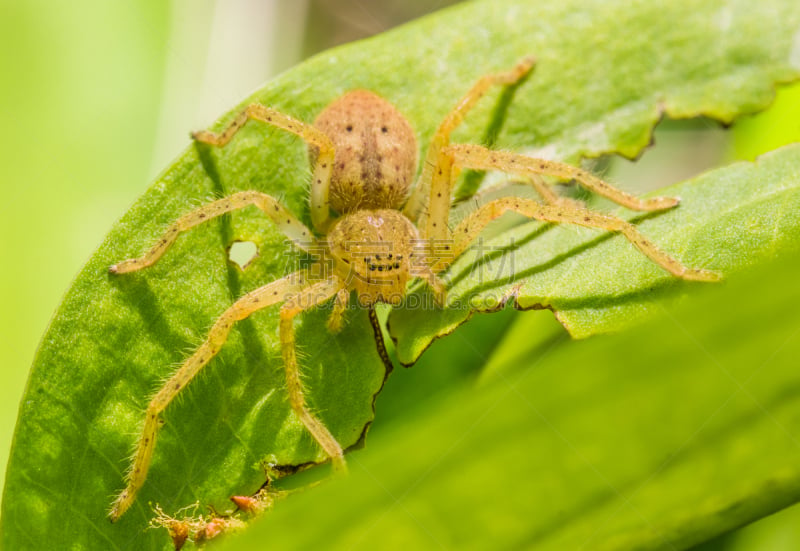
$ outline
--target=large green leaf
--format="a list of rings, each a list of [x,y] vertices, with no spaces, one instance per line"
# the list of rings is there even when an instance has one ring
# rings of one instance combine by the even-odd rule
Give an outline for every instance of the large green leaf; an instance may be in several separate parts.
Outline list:
[[[3,501],[2,540],[6,548],[143,549],[168,547],[164,534],[145,529],[154,502],[171,511],[196,501],[220,506],[229,494],[254,491],[263,480],[259,460],[296,466],[322,457],[289,410],[283,390],[275,308],[240,324],[220,355],[168,411],[149,477],[135,507],[116,525],[104,518],[113,495],[119,489],[148,397],[203,336],[213,320],[239,295],[290,271],[292,261],[278,232],[258,212],[244,211],[186,234],[160,263],[141,273],[112,277],[107,272],[108,265],[144,251],[176,217],[207,198],[245,189],[259,189],[281,197],[293,211],[306,217],[307,158],[297,138],[251,123],[223,150],[192,145],[157,181],[115,227],[68,292],[38,352],[20,413]],[[578,2],[478,2],[452,9],[377,38],[323,54],[276,79],[247,100],[268,104],[307,121],[332,99],[351,88],[369,88],[391,100],[407,115],[424,144],[447,110],[480,74],[507,68],[524,55],[535,53],[540,61],[535,75],[516,89],[513,99],[495,90],[455,135],[459,141],[480,141],[488,127],[498,147],[537,147],[540,154],[576,161],[581,156],[616,151],[633,157],[644,147],[663,107],[673,116],[705,114],[725,120],[767,105],[775,83],[798,76],[796,27],[800,26],[800,7],[795,2],[772,0],[754,9],[743,1],[719,8],[688,1],[654,3],[604,2],[590,8]],[[332,336],[324,328],[325,311],[305,315],[297,329],[310,401],[345,447],[357,444],[372,416],[373,400],[385,377],[364,312],[352,312],[344,333]],[[242,273],[227,262],[226,248],[235,240],[256,241],[261,255]],[[648,234],[669,249],[675,228],[668,224],[662,233]],[[764,187],[780,183],[797,160],[787,163],[777,179],[762,173]],[[648,220],[651,224],[690,209],[686,204],[670,214]],[[654,269],[644,262],[638,266],[648,275]]]
[[[412,363],[435,337],[447,334],[476,311],[493,311],[507,301],[522,309],[550,308],[573,336],[580,337],[617,330],[641,320],[653,310],[653,301],[666,293],[684,295],[699,284],[678,281],[642,255],[623,236],[610,236],[595,230],[528,222],[484,242],[478,255],[468,251],[449,271],[448,301],[459,306],[420,313],[417,309],[396,309],[390,318],[390,327],[398,345],[398,354],[402,363]],[[647,216],[619,213],[636,221],[641,232],[691,266],[708,268],[727,274],[752,264],[784,247],[796,247],[800,236],[800,184],[796,149],[762,157],[756,164],[742,162],[703,175],[689,181],[659,190],[659,194],[681,197],[681,206],[668,212]],[[420,303],[428,289],[421,286],[416,290]]]
[[[617,8],[608,4],[591,16],[567,2],[538,7],[537,17],[557,16],[558,24],[571,29],[555,38],[543,28],[528,38],[533,45],[541,35],[549,40],[533,78],[515,93],[499,145],[520,143],[514,132],[517,121],[533,120],[536,139],[526,153],[575,162],[578,158],[612,152],[633,158],[649,143],[652,127],[664,113],[676,118],[704,115],[729,123],[739,113],[751,111],[771,98],[770,80],[796,74],[800,64],[799,12],[797,5],[765,6],[756,13],[746,6],[671,2],[663,6],[638,4]],[[486,243],[486,248],[468,254],[449,271],[451,301],[460,306],[435,313],[399,309],[389,318],[400,361],[411,365],[435,338],[446,335],[476,311],[491,311],[507,299],[521,308],[552,308],[573,336],[580,337],[620,328],[647,313],[652,289],[676,286],[664,272],[652,265],[621,238],[607,239],[596,231],[544,227],[539,223],[529,223]],[[698,189],[703,181],[662,192],[683,198],[680,209],[647,219],[641,230],[687,264],[726,272],[752,263],[782,240],[795,238],[792,215],[772,238],[769,222],[775,204],[766,204],[758,222],[752,209],[739,210],[745,202],[770,201],[755,188],[746,189],[748,175],[733,171],[724,191],[713,194]],[[421,286],[411,304],[424,303]],[[766,65],[750,63],[756,58],[771,59]],[[751,45],[747,37],[753,30],[759,38]],[[528,103],[527,91],[535,89],[536,96]],[[740,238],[743,231],[751,234],[746,243]],[[776,29],[787,23],[785,33]]]
[[[242,537],[233,538],[221,549],[412,549],[661,550],[683,550],[800,500],[800,316],[799,255],[794,255],[748,274],[735,273],[726,284],[702,288],[680,306],[658,303],[659,319],[621,334],[575,342],[563,338],[542,349],[536,339],[524,338],[515,343],[523,359],[490,385],[457,390],[406,415],[404,422],[372,435],[368,449],[351,454],[352,476],[287,500]],[[532,331],[548,313],[532,311],[518,319]]]

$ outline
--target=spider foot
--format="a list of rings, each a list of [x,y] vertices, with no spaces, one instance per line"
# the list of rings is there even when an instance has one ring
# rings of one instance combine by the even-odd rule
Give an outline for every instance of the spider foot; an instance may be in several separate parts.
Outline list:
[[[108,268],[108,272],[111,274],[120,274],[127,273],[139,270],[148,266],[140,260],[136,259],[128,259],[113,265]]]
[[[643,210],[651,211],[654,210],[662,210],[672,208],[676,206],[680,203],[680,199],[672,197],[654,197],[643,201]]]
[[[214,144],[218,141],[217,139],[217,135],[211,132],[204,130],[199,131],[194,131],[190,132],[190,138],[197,142],[210,144]]]
[[[334,456],[330,458],[334,474],[338,476],[342,476],[348,474],[348,469],[346,461],[343,456]]]
[[[717,282],[722,280],[723,278],[722,274],[714,271],[701,269],[687,269],[684,273],[678,275],[683,279],[694,281],[709,282]]]

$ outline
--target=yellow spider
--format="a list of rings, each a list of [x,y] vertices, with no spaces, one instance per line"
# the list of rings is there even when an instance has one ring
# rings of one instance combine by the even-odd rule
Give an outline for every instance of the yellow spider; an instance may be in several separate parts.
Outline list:
[[[159,415],[223,346],[234,323],[264,308],[280,303],[280,339],[290,405],[312,436],[330,458],[336,470],[346,469],[343,449],[330,432],[306,407],[297,361],[293,317],[332,299],[336,300],[327,325],[332,332],[341,328],[342,315],[354,291],[358,304],[371,310],[376,303],[400,304],[410,280],[421,277],[431,286],[440,304],[446,301],[446,289],[436,275],[467,249],[487,224],[509,210],[545,222],[574,224],[622,233],[643,254],[672,274],[683,279],[717,281],[717,273],[684,266],[641,235],[635,226],[614,216],[596,213],[559,197],[536,178],[539,174],[574,180],[586,188],[628,208],[645,212],[675,207],[679,200],[665,197],[640,199],[617,189],[585,171],[562,163],[492,150],[476,145],[450,144],[450,133],[493,84],[513,85],[532,70],[534,60],[526,57],[509,72],[487,75],[478,80],[443,121],[433,137],[418,180],[411,190],[417,167],[417,141],[409,123],[389,102],[364,89],[349,92],[326,107],[311,126],[260,104],[251,104],[219,135],[205,130],[192,135],[196,141],[222,147],[252,118],[295,134],[308,143],[313,172],[310,199],[313,232],[275,199],[258,191],[240,192],[201,207],[177,219],[151,249],[139,258],[126,260],[109,267],[112,274],[132,272],[154,264],[182,232],[225,213],[251,205],[259,207],[296,246],[306,251],[321,250],[333,261],[333,270],[298,271],[253,291],[240,298],[217,319],[204,342],[151,399],[125,488],[118,496],[109,515],[115,521],[131,506],[146,478],[160,424]],[[542,202],[516,197],[495,199],[477,209],[451,230],[450,226],[451,190],[457,169],[499,170],[526,178],[542,197]],[[434,242],[449,254],[430,255]]]

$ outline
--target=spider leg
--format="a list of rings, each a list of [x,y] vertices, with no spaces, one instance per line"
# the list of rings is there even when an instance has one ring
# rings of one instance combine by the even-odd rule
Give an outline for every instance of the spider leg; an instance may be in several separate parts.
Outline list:
[[[342,326],[343,315],[347,307],[350,295],[350,290],[343,286],[337,293],[336,296],[333,309],[328,319],[327,324],[328,330],[333,333],[339,332],[341,330]]]
[[[318,150],[317,160],[315,165],[310,197],[312,223],[318,231],[323,232],[327,227],[330,215],[329,208],[329,192],[331,171],[333,166],[335,151],[333,143],[323,132],[311,125],[304,123],[277,111],[257,103],[249,104],[220,134],[205,130],[192,133],[192,137],[197,141],[220,147],[224,146],[244,125],[250,119],[257,120],[295,134],[311,146]]]
[[[289,295],[293,295],[308,285],[304,272],[296,272],[248,293],[239,299],[218,318],[210,330],[206,340],[184,363],[161,388],[151,400],[147,408],[144,425],[137,446],[132,465],[126,477],[127,486],[116,499],[109,514],[112,522],[118,519],[133,503],[138,491],[144,483],[151,460],[157,434],[163,423],[159,416],[177,395],[218,352],[226,341],[231,328],[235,322],[244,319],[256,311],[282,301]]]
[[[583,201],[560,195],[547,183],[539,175],[527,176],[529,177],[512,178],[495,185],[484,188],[463,201],[464,204],[473,204],[473,210],[479,207],[481,203],[485,203],[492,199],[485,199],[490,195],[495,198],[515,196],[519,196],[516,189],[520,186],[528,186],[534,190],[539,197],[545,204],[554,205],[568,205],[579,208],[587,208]]]
[[[438,162],[442,149],[450,144],[450,134],[464,119],[467,113],[490,88],[495,85],[513,85],[530,72],[536,60],[530,55],[518,62],[510,71],[486,75],[480,78],[443,120],[433,137],[424,163],[422,168],[422,172],[406,205],[403,212],[410,219],[416,222],[424,209],[426,197],[429,193],[428,186]]]
[[[532,175],[527,179],[521,182],[531,186],[544,201],[547,204],[553,205],[562,204],[570,204],[577,207],[581,207],[583,203],[577,200],[561,196],[554,191],[553,188],[537,175]]]
[[[293,320],[295,316],[304,311],[319,305],[337,295],[344,286],[337,276],[332,276],[329,280],[317,283],[291,296],[281,308],[280,313],[280,338],[290,405],[307,429],[331,459],[334,469],[341,472],[346,470],[346,465],[342,448],[330,432],[309,410],[306,405],[297,361]]]
[[[657,197],[642,199],[618,189],[590,173],[568,164],[547,160],[534,158],[514,153],[490,150],[482,146],[462,144],[449,146],[448,152],[453,155],[454,165],[481,170],[498,170],[533,176],[540,174],[553,176],[566,180],[574,180],[587,189],[605,197],[622,206],[637,211],[649,211],[660,210],[677,206],[679,199],[667,197]]]
[[[432,176],[428,218],[425,227],[425,235],[427,239],[446,240],[450,238],[449,222],[450,192],[455,174],[454,167],[482,170],[498,170],[533,177],[542,174],[575,180],[588,189],[632,210],[645,211],[660,210],[676,206],[679,202],[676,198],[660,197],[641,199],[616,188],[587,172],[567,164],[528,157],[520,154],[491,150],[477,145],[455,144],[442,149]],[[546,196],[545,200],[550,203],[553,196]],[[566,201],[559,200],[558,203],[566,205]]]
[[[647,257],[673,275],[687,280],[706,281],[716,281],[720,279],[719,274],[706,270],[689,268],[657,247],[654,243],[645,238],[634,225],[617,217],[595,213],[583,208],[566,205],[544,205],[532,200],[512,197],[494,200],[481,207],[461,222],[454,232],[453,245],[455,257],[463,252],[489,222],[509,211],[516,212],[528,217],[547,222],[576,224],[581,226],[597,228],[622,234]]]
[[[528,175],[530,176],[511,180],[503,184],[487,188],[471,196],[475,202],[475,206],[478,207],[478,201],[483,195],[494,194],[495,198],[504,197],[516,196],[515,190],[512,191],[511,186],[527,185],[532,188],[545,204],[552,205],[560,205],[566,208],[576,208],[585,209],[586,205],[583,201],[560,195],[552,188],[554,187],[543,180],[539,175]],[[509,193],[504,193],[507,188]]]
[[[152,265],[159,259],[174,242],[180,233],[188,230],[206,221],[231,211],[253,205],[260,209],[273,220],[280,230],[300,248],[306,250],[315,244],[315,240],[310,230],[276,200],[267,194],[255,191],[245,191],[236,193],[226,198],[215,201],[186,214],[180,218],[169,227],[162,237],[149,251],[139,258],[125,260],[108,268],[111,273],[123,273],[135,271]]]
[[[435,302],[440,306],[444,306],[446,303],[447,291],[444,283],[434,272],[429,265],[425,265],[425,266],[413,267],[411,271],[411,275],[425,280],[433,291]],[[449,261],[446,263],[449,264],[455,257],[450,258],[448,255]]]

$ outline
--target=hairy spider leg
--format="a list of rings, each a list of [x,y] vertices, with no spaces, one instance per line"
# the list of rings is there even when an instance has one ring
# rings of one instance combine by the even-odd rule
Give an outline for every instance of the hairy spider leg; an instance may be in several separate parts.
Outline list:
[[[411,271],[412,275],[426,281],[433,291],[435,301],[440,306],[444,306],[446,303],[447,292],[446,285],[427,264],[419,267],[413,267]],[[449,248],[449,244],[444,246]]]
[[[624,207],[639,211],[654,211],[674,207],[679,203],[679,199],[668,197],[638,198],[617,188],[586,171],[567,164],[549,160],[533,158],[520,154],[491,150],[481,146],[466,144],[455,144],[443,149],[432,178],[429,213],[429,217],[426,229],[429,236],[435,239],[448,239],[450,234],[448,226],[449,206],[449,195],[453,178],[453,166],[482,170],[499,170],[535,178],[538,175],[546,175],[568,180],[574,180],[586,189],[603,196]],[[533,186],[543,197],[547,203],[567,204],[563,199],[544,191],[544,182],[528,180],[524,182]]]
[[[529,179],[522,180],[522,183],[530,185],[544,201],[546,203],[551,205],[569,203],[578,206],[582,205],[579,201],[569,198],[560,196],[554,191],[552,187],[545,182],[537,175],[531,175]]]
[[[565,180],[574,180],[588,190],[605,197],[622,206],[637,211],[651,211],[667,209],[678,205],[679,199],[669,197],[640,198],[625,192],[600,179],[589,172],[565,163],[529,157],[522,154],[491,150],[481,146],[464,144],[449,146],[447,153],[453,157],[455,166],[474,168],[480,170],[495,170],[508,171],[527,176],[543,175],[552,176]]]
[[[350,295],[350,290],[343,286],[337,293],[335,299],[333,308],[327,322],[327,327],[330,332],[335,333],[340,331],[342,327],[343,315],[347,307]]]
[[[719,281],[720,275],[708,270],[689,268],[659,248],[652,242],[643,236],[634,225],[617,217],[595,213],[582,208],[553,205],[543,205],[533,200],[518,198],[501,198],[485,204],[461,222],[454,232],[454,249],[456,256],[464,251],[488,223],[509,211],[516,212],[528,217],[547,222],[572,224],[621,233],[640,251],[651,260],[673,275],[687,280],[704,281]]]
[[[310,197],[310,214],[314,228],[321,233],[325,231],[330,221],[329,196],[330,180],[335,154],[334,146],[330,139],[321,131],[313,126],[294,119],[271,108],[256,103],[248,105],[220,134],[205,130],[192,133],[192,137],[197,141],[220,147],[224,146],[244,125],[250,119],[254,119],[287,131],[296,135],[309,144],[318,148],[319,152],[313,175]]]
[[[439,126],[432,139],[423,165],[421,174],[403,211],[406,216],[414,222],[418,222],[423,214],[430,183],[442,149],[450,144],[450,134],[464,119],[469,110],[481,99],[493,85],[512,85],[516,83],[531,71],[535,63],[535,57],[528,56],[517,63],[510,71],[486,75],[480,78],[449,113]],[[446,204],[449,209],[449,196]]]
[[[622,191],[601,180],[590,173],[567,164],[529,157],[519,154],[491,150],[481,146],[462,144],[454,144],[441,150],[432,175],[429,203],[429,216],[425,227],[426,237],[431,239],[448,240],[451,236],[449,228],[450,193],[454,177],[453,166],[487,170],[501,170],[533,178],[524,182],[533,186],[543,197],[547,203],[562,202],[560,198],[546,190],[546,184],[535,179],[539,175],[548,175],[575,180],[588,189],[606,197],[619,204],[635,210],[651,211],[677,206],[678,200],[673,198],[659,197],[648,199],[640,199]]]
[[[311,413],[306,404],[297,360],[293,319],[300,313],[317,306],[338,295],[344,287],[343,282],[334,275],[328,280],[317,283],[288,298],[280,310],[280,339],[290,405],[307,429],[331,459],[334,469],[339,472],[346,472],[346,464],[342,447],[326,427]]]
[[[180,218],[169,227],[162,237],[149,251],[139,258],[125,260],[108,268],[111,273],[126,273],[142,269],[152,265],[167,251],[177,238],[179,234],[192,228],[206,221],[231,211],[253,205],[259,208],[272,219],[281,231],[301,249],[306,250],[315,245],[315,240],[309,229],[276,200],[267,194],[255,191],[245,191],[236,193],[226,198],[215,201],[186,214]]]
[[[151,461],[157,434],[163,423],[159,416],[177,395],[218,352],[226,341],[231,328],[235,322],[246,318],[253,313],[259,310],[285,300],[309,285],[304,272],[296,272],[248,293],[240,298],[217,319],[209,332],[206,340],[184,363],[163,386],[151,400],[147,408],[144,425],[137,446],[132,465],[126,477],[127,486],[119,495],[113,504],[109,515],[112,521],[116,521],[133,503],[146,478]]]
[[[566,205],[575,208],[586,208],[585,203],[580,200],[559,195],[553,188],[553,185],[547,183],[538,175],[528,175],[530,176],[517,179],[512,179],[501,184],[484,189],[479,192],[472,195],[470,198],[476,201],[475,206],[478,207],[477,199],[483,195],[491,193],[496,194],[499,192],[504,194],[497,197],[511,196],[513,192],[505,194],[503,190],[510,190],[512,185],[526,185],[532,187],[546,205]]]
[[[554,205],[568,205],[579,208],[585,208],[584,203],[580,200],[562,196],[557,193],[550,184],[546,183],[539,175],[528,175],[530,176],[508,182],[505,184],[518,184],[527,185],[533,188],[535,192],[539,195],[545,204]],[[487,192],[502,189],[502,186],[490,188],[485,190]],[[477,193],[471,196],[474,198],[478,195]]]
[[[434,269],[438,272],[446,267],[451,259],[457,258],[469,245],[486,225],[506,212],[513,211],[534,219],[557,223],[568,223],[622,233],[630,242],[651,260],[673,275],[687,280],[716,281],[720,279],[719,274],[711,271],[686,267],[643,236],[635,226],[617,217],[595,213],[573,204],[565,203],[544,205],[533,200],[511,197],[494,200],[481,207],[462,221],[457,227],[452,237],[453,255],[439,262]],[[456,145],[443,150],[440,163],[441,174],[451,174],[453,165],[474,169],[495,169],[523,175],[544,174],[547,167],[554,167],[558,172],[554,175],[559,176],[569,173],[563,167],[572,169],[573,177],[589,175],[593,184],[586,186],[610,198],[623,198],[626,202],[625,206],[639,210],[655,210],[672,206],[677,201],[669,198],[638,199],[618,190],[583,171],[565,165],[502,152],[496,152],[480,147]],[[452,183],[434,179],[432,193],[448,193]],[[447,210],[437,221],[437,227],[447,228]],[[598,189],[596,183],[603,184]]]

